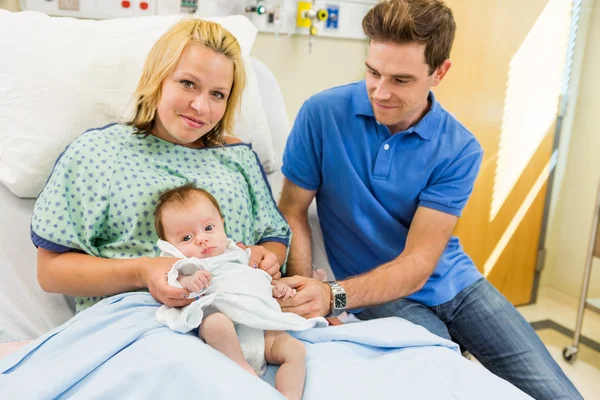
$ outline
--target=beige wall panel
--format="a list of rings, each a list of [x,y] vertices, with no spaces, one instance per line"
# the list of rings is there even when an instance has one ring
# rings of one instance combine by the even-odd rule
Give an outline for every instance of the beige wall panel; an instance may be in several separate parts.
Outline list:
[[[515,305],[526,304],[530,302],[532,288],[535,271],[537,248],[540,235],[540,226],[542,219],[542,214],[547,188],[547,181],[538,194],[531,207],[519,225],[512,239],[498,260],[488,279],[491,283],[507,297],[509,301]]]
[[[457,227],[456,233],[470,256],[481,271],[514,217],[547,165],[552,151],[555,124],[550,126],[537,148],[516,180],[494,218],[490,221],[497,169],[503,123],[506,109],[507,87],[513,59],[550,0],[535,0],[524,2],[517,0],[447,0],[447,4],[453,9],[457,24],[457,34],[451,57],[453,65],[446,78],[435,91],[437,97],[447,110],[455,115],[479,140],[485,153],[480,173],[470,200]],[[546,188],[545,184],[499,257],[489,278],[512,301],[519,304],[529,301],[534,273]],[[511,152],[507,161],[511,162]]]
[[[458,223],[455,233],[459,238],[467,253],[473,260],[480,272],[492,249],[490,248],[496,243],[489,240],[489,213],[496,169],[496,158],[489,158],[483,161],[473,192],[465,209]]]
[[[511,192],[496,218],[490,223],[489,218],[489,213],[495,173],[496,173],[496,159],[488,159],[483,162],[472,196],[460,220],[455,233],[460,239],[467,252],[473,259],[478,268],[482,270],[484,264],[494,249],[497,243],[511,222],[514,216],[529,193],[534,184],[548,163],[552,150],[554,131],[554,125],[549,131]],[[542,201],[541,208],[535,212],[542,215],[544,205]],[[536,202],[530,207],[530,213],[536,206]]]
[[[453,9],[457,25],[456,39],[451,56],[453,65],[447,76],[435,92],[438,98],[447,110],[451,112],[469,129],[476,135],[484,150],[484,158],[493,158],[498,150],[502,118],[504,114],[504,102],[510,62],[548,1],[544,0],[529,0],[525,3],[518,0],[449,0],[445,2]]]
[[[552,127],[548,132],[539,146],[535,153],[531,158],[528,164],[510,193],[502,207],[494,219],[490,224],[489,228],[492,233],[492,240],[497,241],[500,237],[521,205],[536,181],[547,165],[549,161],[552,151],[554,136],[554,123]]]
[[[0,0],[0,9],[5,9],[11,11],[19,11],[20,9],[19,4],[19,0]]]

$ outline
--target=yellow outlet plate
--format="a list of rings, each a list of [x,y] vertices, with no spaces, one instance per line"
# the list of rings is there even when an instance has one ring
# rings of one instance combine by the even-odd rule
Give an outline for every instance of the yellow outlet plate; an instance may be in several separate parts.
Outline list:
[[[311,24],[311,20],[307,18],[303,18],[302,15],[303,11],[305,11],[310,10],[312,6],[312,2],[304,1],[300,1],[302,2],[298,2],[297,13],[297,19],[296,26],[300,28],[310,28]]]

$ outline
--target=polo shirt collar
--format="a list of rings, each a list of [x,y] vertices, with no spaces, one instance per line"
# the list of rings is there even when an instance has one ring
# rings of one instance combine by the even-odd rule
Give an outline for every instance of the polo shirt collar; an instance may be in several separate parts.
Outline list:
[[[427,113],[417,124],[400,133],[415,133],[425,140],[431,140],[436,132],[441,120],[442,114],[442,110],[432,91],[430,91],[428,96],[431,106]],[[368,95],[366,87],[366,83],[364,80],[357,83],[354,90],[352,103],[354,114],[375,118],[374,112],[370,101]]]
[[[373,109],[370,101],[368,95],[366,87],[366,80],[361,81],[356,83],[354,87],[353,98],[353,107],[355,115],[360,115],[364,116],[375,117]]]

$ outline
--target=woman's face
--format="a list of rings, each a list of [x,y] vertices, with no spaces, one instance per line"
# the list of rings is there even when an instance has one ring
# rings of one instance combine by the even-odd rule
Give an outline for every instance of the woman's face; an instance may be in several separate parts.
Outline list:
[[[233,84],[234,70],[233,62],[223,55],[219,54],[202,44],[193,43],[186,46],[172,74],[165,79],[162,84],[162,93],[157,109],[156,122],[153,134],[163,140],[189,147],[202,147],[197,141],[214,127],[222,118],[225,112],[229,95]]]

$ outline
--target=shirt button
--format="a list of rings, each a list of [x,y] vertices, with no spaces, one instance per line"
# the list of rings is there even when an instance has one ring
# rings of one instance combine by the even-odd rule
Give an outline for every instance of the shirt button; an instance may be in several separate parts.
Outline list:
[[[389,150],[390,147],[389,144],[385,144],[384,146],[384,150]]]

